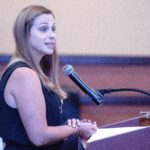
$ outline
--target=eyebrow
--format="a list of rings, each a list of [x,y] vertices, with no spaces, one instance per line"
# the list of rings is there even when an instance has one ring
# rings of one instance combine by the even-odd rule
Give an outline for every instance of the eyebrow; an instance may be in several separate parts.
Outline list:
[[[44,25],[42,24],[48,25],[48,23],[47,22],[43,22],[38,25]],[[56,26],[56,23],[55,23],[53,24],[52,25],[52,26]]]

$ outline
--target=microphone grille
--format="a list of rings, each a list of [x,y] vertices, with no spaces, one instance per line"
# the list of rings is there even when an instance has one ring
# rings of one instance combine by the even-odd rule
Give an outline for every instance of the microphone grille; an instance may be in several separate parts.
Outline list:
[[[70,75],[73,71],[74,73],[74,68],[70,65],[68,64],[63,67],[63,71],[66,75]]]

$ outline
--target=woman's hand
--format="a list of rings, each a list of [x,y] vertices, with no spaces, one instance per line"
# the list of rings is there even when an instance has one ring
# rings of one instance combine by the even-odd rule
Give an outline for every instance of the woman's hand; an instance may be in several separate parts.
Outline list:
[[[90,121],[92,120],[87,120],[85,119],[80,122],[79,133],[80,137],[84,140],[88,140],[97,130],[98,128],[97,127],[97,123],[95,122]]]
[[[73,118],[74,119],[68,119],[66,122],[67,125],[74,128],[75,130],[75,131],[74,135],[78,135],[79,136],[84,140],[86,140],[92,136],[92,134],[94,134],[97,130],[97,123],[95,122],[93,122],[90,120],[85,119],[80,121],[81,120],[77,119]]]
[[[80,120],[78,119],[72,118],[74,119],[68,119],[66,123],[68,126],[72,126],[74,128],[78,128],[80,125]]]

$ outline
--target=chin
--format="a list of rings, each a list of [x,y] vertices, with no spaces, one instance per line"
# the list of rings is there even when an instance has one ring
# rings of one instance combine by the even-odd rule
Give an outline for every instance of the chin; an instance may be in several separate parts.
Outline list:
[[[52,55],[54,51],[55,50],[48,50],[47,53],[47,55]]]

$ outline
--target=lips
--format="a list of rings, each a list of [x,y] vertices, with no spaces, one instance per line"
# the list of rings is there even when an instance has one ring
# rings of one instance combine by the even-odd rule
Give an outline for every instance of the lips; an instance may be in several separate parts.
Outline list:
[[[54,48],[54,45],[56,44],[52,43],[46,43],[44,44],[50,48]]]

